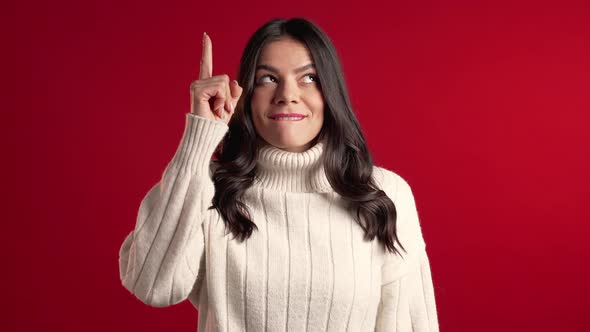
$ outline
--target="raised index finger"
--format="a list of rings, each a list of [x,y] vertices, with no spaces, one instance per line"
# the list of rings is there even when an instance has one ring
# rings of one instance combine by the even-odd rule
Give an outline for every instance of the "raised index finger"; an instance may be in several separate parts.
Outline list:
[[[212,76],[212,45],[211,40],[205,32],[203,35],[202,56],[201,60],[200,67],[199,79],[203,79],[208,78]]]

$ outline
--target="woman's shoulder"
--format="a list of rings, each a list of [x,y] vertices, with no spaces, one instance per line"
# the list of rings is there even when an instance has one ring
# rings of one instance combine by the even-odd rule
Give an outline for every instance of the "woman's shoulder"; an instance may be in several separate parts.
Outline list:
[[[388,255],[386,261],[388,266],[385,279],[390,281],[394,279],[393,275],[397,275],[403,271],[401,267],[410,262],[414,263],[419,262],[419,258],[426,246],[422,232],[421,226],[421,222],[416,203],[411,187],[405,179],[394,171],[382,167],[374,166],[374,177],[377,184],[387,195],[394,203],[396,211],[396,225],[398,238],[402,243],[406,251],[404,255],[405,259],[400,260],[398,255]]]
[[[394,171],[381,166],[373,165],[373,178],[378,187],[383,190],[394,202],[401,191],[401,193],[411,194],[411,189],[409,183],[404,178]]]

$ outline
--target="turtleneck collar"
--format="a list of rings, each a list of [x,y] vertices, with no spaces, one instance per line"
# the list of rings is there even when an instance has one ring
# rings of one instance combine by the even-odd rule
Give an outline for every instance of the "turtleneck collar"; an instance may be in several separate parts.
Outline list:
[[[326,176],[322,158],[324,150],[324,142],[318,141],[315,145],[303,152],[292,152],[286,151],[269,144],[258,148],[257,161],[257,166],[255,183],[260,186],[273,190],[291,192],[331,192],[333,190]]]

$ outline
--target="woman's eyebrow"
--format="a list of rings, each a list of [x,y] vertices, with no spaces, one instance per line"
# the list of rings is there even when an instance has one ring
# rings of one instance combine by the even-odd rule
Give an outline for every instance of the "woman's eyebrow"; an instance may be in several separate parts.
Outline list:
[[[262,64],[256,66],[256,71],[264,69],[274,73],[276,74],[280,73],[278,69],[270,65]],[[295,73],[297,73],[313,68],[315,69],[315,65],[312,63],[305,65],[295,69]]]

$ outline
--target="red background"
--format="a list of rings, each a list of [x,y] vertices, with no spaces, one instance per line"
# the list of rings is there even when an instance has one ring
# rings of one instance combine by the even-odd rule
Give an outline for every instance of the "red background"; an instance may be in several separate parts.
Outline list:
[[[14,2],[2,4],[5,119],[8,146],[4,163],[26,174],[5,173],[9,195],[27,200],[13,203],[5,217],[3,244],[7,267],[2,272],[3,292],[2,311],[10,331],[197,331],[197,313],[188,302],[162,309],[145,306],[119,284],[118,251],[125,236],[132,229],[141,198],[158,179],[179,143],[189,102],[189,83],[198,77],[201,32],[207,31],[213,39],[214,74],[227,73],[234,79],[242,48],[255,29],[271,17],[305,16],[317,22],[333,40],[340,55],[353,104],[376,163],[403,175],[413,188],[431,261],[441,331],[589,331],[587,316],[589,292],[589,171],[590,12],[587,1],[408,1],[332,3],[316,1],[280,2],[224,1],[161,1],[57,1],[44,3]]]

